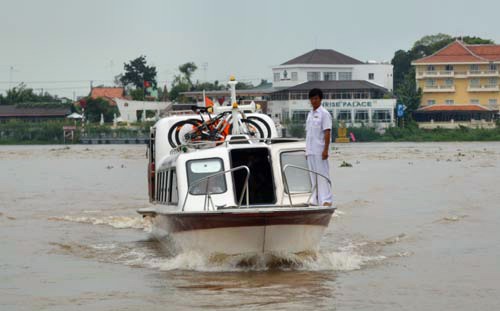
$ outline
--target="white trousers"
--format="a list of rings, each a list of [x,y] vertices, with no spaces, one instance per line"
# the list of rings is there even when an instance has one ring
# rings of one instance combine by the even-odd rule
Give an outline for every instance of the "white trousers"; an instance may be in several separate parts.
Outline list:
[[[311,199],[310,203],[313,205],[322,205],[325,203],[333,203],[333,197],[332,190],[331,186],[326,179],[316,174],[310,173],[311,184],[314,190],[317,179],[318,186],[314,192]],[[308,155],[307,158],[308,165],[310,170],[316,172],[329,178],[330,180],[329,167],[329,160],[323,160],[321,155]]]

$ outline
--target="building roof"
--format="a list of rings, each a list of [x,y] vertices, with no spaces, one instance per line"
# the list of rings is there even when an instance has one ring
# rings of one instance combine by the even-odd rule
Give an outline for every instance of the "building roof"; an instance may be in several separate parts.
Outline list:
[[[64,117],[70,114],[72,110],[68,106],[53,108],[29,107],[16,107],[16,105],[0,105],[0,117]]]
[[[124,98],[124,88],[122,87],[93,87],[90,94],[90,97],[95,98],[101,97],[110,98]]]
[[[389,91],[385,88],[380,86],[364,80],[335,80],[331,81],[310,81],[288,88],[281,90],[282,91],[308,91],[314,88],[318,88],[324,91],[327,90],[376,90],[384,92]]]
[[[442,49],[431,55],[414,61],[413,64],[443,63],[460,63],[483,62],[500,61],[500,45],[467,45],[463,42],[458,40],[451,43]]]
[[[363,62],[351,57],[331,49],[316,49],[292,59],[282,64],[282,65],[305,64],[323,64],[340,65],[363,64]]]
[[[465,112],[484,112],[493,111],[489,109],[480,105],[472,104],[468,105],[432,105],[424,107],[418,109],[417,112],[445,112],[443,111],[454,112],[458,111]]]

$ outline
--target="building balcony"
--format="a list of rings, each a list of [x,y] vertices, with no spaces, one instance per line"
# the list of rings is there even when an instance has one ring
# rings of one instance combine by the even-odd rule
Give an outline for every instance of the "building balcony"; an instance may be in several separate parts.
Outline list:
[[[453,85],[437,85],[433,86],[424,86],[423,91],[425,93],[440,93],[455,92],[455,86]]]
[[[467,76],[472,77],[498,77],[500,74],[498,70],[469,70],[471,71],[467,71]]]
[[[454,77],[455,74],[454,71],[421,71],[417,72],[417,79],[432,78],[450,78]]]
[[[468,87],[468,91],[471,92],[496,92],[500,91],[500,89],[499,85],[469,85]]]

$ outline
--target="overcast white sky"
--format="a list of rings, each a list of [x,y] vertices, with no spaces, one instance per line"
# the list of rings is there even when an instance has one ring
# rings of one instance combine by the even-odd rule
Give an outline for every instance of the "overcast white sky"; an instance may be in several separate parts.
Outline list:
[[[305,1],[249,0],[245,1],[231,0],[130,1],[84,0],[0,0],[0,92],[8,88],[10,81],[25,81],[31,87],[44,89],[62,96],[87,95],[90,79],[96,84],[112,85],[112,77],[123,70],[123,63],[142,54],[146,55],[150,63],[157,66],[160,84],[170,83],[179,64],[193,60],[200,68],[195,78],[225,81],[231,73],[240,80],[257,82],[260,78],[271,78],[271,67],[315,48],[332,48],[361,60],[390,60],[395,50],[411,48],[412,43],[424,35],[441,32],[453,35],[476,35],[500,42],[500,29],[499,24],[500,0],[440,0],[377,0],[309,0]],[[208,63],[206,73],[201,68],[203,63]]]

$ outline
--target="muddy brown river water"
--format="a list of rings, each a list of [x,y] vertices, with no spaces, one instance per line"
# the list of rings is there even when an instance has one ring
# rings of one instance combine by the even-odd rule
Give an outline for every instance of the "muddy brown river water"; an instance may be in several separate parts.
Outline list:
[[[315,258],[292,256],[282,261],[256,257],[244,264],[233,258],[209,258],[193,253],[170,255],[148,235],[149,225],[134,212],[138,208],[148,206],[147,194],[145,146],[0,146],[0,310],[254,310],[499,310],[500,294],[500,143],[378,143],[336,145],[331,166],[338,210],[322,240],[320,252]],[[344,159],[352,164],[352,168],[339,168]]]

